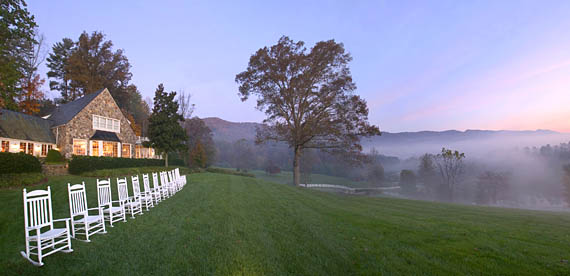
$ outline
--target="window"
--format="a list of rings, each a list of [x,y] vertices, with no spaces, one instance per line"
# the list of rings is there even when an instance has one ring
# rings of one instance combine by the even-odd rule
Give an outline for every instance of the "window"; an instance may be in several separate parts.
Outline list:
[[[99,142],[97,141],[92,141],[91,156],[99,156]]]
[[[41,149],[41,155],[42,157],[47,156],[48,149],[48,145],[46,144],[42,144]]]
[[[96,115],[93,115],[93,129],[100,130],[115,132],[120,132],[120,120],[109,118],[104,117]]]
[[[76,155],[86,155],[87,153],[87,142],[86,140],[74,139],[73,142],[73,154]]]
[[[122,146],[122,150],[121,157],[130,158],[131,158],[131,145],[129,144],[123,144]]]
[[[118,143],[116,142],[108,142],[104,141],[103,144],[103,155],[109,157],[118,157]]]
[[[33,146],[34,148],[34,144],[32,143],[27,143],[27,152],[25,153],[30,154],[34,155],[33,154],[34,150]]]
[[[26,148],[26,143],[24,142],[20,142],[20,152],[24,152],[25,154]]]
[[[140,145],[135,145],[135,158],[142,158],[142,146]]]
[[[1,152],[8,152],[9,150],[9,141],[2,141],[1,144]]]
[[[53,149],[53,145],[48,145],[48,151]]]

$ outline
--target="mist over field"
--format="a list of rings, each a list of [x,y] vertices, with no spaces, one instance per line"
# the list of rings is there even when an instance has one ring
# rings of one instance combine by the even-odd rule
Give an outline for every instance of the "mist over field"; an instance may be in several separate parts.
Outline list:
[[[570,134],[544,130],[528,131],[450,130],[448,131],[428,131],[395,133],[385,132],[380,136],[362,140],[363,152],[368,161],[363,164],[350,162],[341,157],[317,151],[306,150],[301,161],[304,183],[314,183],[327,184],[328,179],[322,179],[319,175],[341,177],[339,181],[334,183],[358,187],[373,187],[396,186],[406,182],[407,175],[412,177],[413,191],[401,191],[390,195],[401,197],[440,201],[448,201],[440,187],[441,173],[437,164],[437,156],[444,148],[458,151],[465,154],[462,164],[462,171],[457,180],[453,201],[468,204],[476,204],[519,208],[553,210],[566,210],[565,191],[563,183],[564,172],[563,166],[570,163]],[[256,129],[261,125],[256,123],[235,123],[216,118],[205,118],[205,122],[212,131],[218,152],[216,164],[225,167],[243,167],[240,169],[266,170],[270,167],[277,167],[281,171],[291,171],[292,153],[286,144],[273,144],[257,145],[253,143]],[[434,180],[426,180],[421,171],[422,157],[425,153],[430,156]]]

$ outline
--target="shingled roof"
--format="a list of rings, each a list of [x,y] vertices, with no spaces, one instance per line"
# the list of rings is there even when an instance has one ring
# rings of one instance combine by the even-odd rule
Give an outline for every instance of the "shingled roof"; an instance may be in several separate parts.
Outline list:
[[[82,110],[94,99],[101,93],[107,89],[104,88],[96,92],[91,93],[80,98],[76,100],[65,104],[59,105],[56,110],[47,118],[53,122],[53,126],[59,126],[65,124],[75,117],[78,113]]]
[[[39,117],[33,116],[18,112],[2,109],[0,112],[0,137],[49,143],[55,144],[56,140],[51,130],[51,121]]]

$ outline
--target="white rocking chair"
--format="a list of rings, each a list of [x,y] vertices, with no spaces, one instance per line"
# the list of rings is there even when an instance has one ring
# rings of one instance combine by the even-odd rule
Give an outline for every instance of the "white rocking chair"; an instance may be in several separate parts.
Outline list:
[[[176,183],[172,174],[172,171],[167,171],[166,173],[165,171],[167,181],[169,184],[170,193],[173,194],[174,194],[178,191],[177,187],[177,183]]]
[[[21,250],[21,255],[33,264],[37,266],[43,266],[43,258],[56,252],[60,251],[68,253],[73,251],[71,247],[70,218],[53,220],[51,193],[49,185],[47,190],[37,190],[29,192],[23,189],[24,214],[25,228],[25,237],[26,247],[25,252]],[[64,222],[66,224],[65,228],[54,228],[53,222]],[[32,255],[37,255],[37,261],[32,260]],[[46,231],[41,230],[46,227],[50,229]],[[62,245],[57,248],[56,245]],[[51,251],[45,250],[51,248]]]
[[[162,190],[162,187],[160,186],[160,182],[158,182],[158,173],[152,173],[152,181],[153,191],[158,194],[158,195],[155,199],[157,203],[161,201],[166,198]]]
[[[177,177],[176,179],[175,170],[172,170],[167,173],[169,174],[171,183],[173,183],[174,188],[176,192],[180,191],[181,189],[181,184]]]
[[[178,180],[179,179],[180,181],[183,188],[187,183],[185,182],[187,182],[186,175],[180,175],[180,171],[179,168],[176,168],[175,170],[175,174]]]
[[[166,172],[160,172],[160,179],[161,185],[163,192],[165,198],[169,198],[172,195],[170,187],[166,174]]]
[[[129,197],[128,192],[127,181],[126,177],[122,179],[117,178],[117,182],[118,190],[119,200],[125,208],[125,212],[131,215],[132,218],[135,218],[135,214],[142,214],[142,204],[140,198]]]
[[[88,208],[84,181],[80,184],[72,185],[68,182],[68,190],[70,214],[71,220],[72,236],[77,239],[76,235],[80,234],[85,236],[85,240],[82,241],[90,242],[89,236],[90,236],[96,233],[106,234],[103,212],[102,207],[94,208]],[[89,211],[98,211],[96,215],[89,215]],[[76,217],[80,217],[77,220]]]
[[[125,208],[121,201],[113,201],[112,198],[111,187],[111,183],[110,179],[105,179],[101,180],[97,179],[98,201],[98,205],[103,211],[104,216],[104,220],[109,221],[111,227],[113,227],[113,223],[122,220],[126,222]]]
[[[150,186],[149,174],[143,174],[143,180],[144,194],[149,195],[152,201],[153,201],[153,205],[154,205],[158,204],[159,200],[160,196],[161,198],[160,192],[155,189],[151,189]]]
[[[138,198],[141,203],[145,206],[147,212],[149,209],[149,207],[154,207],[152,195],[147,187],[145,187],[145,192],[141,194],[140,187],[139,179],[138,175],[134,176],[131,176],[134,198],[136,199]]]

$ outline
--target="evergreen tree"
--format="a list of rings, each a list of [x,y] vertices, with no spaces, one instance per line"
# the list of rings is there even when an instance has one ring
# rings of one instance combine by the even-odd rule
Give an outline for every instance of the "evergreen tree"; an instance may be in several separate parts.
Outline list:
[[[26,57],[29,53],[25,45],[31,43],[35,43],[34,34],[34,30],[37,25],[34,20],[34,16],[29,13],[25,1],[19,0],[2,0],[0,3],[0,108],[5,108],[14,110],[18,109],[16,98],[20,90],[18,84],[24,76],[25,64]]]
[[[175,99],[177,92],[165,92],[163,84],[160,84],[156,90],[154,100],[154,107],[149,119],[149,127],[148,134],[149,141],[148,146],[152,147],[159,153],[164,155],[165,159],[165,165],[168,166],[168,153],[184,149],[185,145],[183,142],[186,140],[186,135],[180,123],[184,120],[180,114],[178,114],[179,104]]]
[[[68,102],[76,98],[77,98],[77,91],[70,86],[70,76],[68,64],[68,59],[76,48],[72,39],[68,38],[64,38],[61,42],[56,42],[52,48],[52,52],[47,59],[47,65],[50,70],[47,73],[48,78],[52,79],[49,83],[50,89],[59,91],[61,95],[63,103]]]

